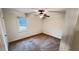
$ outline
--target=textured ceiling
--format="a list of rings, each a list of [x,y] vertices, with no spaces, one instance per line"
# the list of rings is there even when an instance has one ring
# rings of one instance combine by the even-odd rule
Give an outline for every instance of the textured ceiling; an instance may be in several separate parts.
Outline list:
[[[65,11],[65,8],[6,8],[4,9],[10,10],[14,10],[25,13],[34,12],[37,10],[42,9],[44,9],[50,11]]]

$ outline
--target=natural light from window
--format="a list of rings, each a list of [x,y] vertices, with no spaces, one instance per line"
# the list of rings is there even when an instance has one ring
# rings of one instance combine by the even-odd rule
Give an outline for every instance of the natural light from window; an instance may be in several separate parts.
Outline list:
[[[27,27],[27,21],[25,17],[18,17],[18,19],[19,31],[22,32],[26,31]]]

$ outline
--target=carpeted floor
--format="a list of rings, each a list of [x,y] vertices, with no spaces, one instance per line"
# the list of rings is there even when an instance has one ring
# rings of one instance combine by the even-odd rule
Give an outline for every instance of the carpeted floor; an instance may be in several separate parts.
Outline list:
[[[55,38],[51,36],[44,34],[41,34],[28,38],[18,41],[10,43],[9,44],[9,51],[58,51],[60,43],[60,39]]]

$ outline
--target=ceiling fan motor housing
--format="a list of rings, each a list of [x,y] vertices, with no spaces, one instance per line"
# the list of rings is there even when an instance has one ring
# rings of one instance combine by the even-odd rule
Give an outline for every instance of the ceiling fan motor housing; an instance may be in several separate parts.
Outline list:
[[[44,10],[39,10],[37,11],[41,13],[38,14],[45,16],[43,17],[51,17],[44,13],[46,11]]]
[[[39,10],[37,11],[41,13],[39,14],[43,14],[44,10]]]

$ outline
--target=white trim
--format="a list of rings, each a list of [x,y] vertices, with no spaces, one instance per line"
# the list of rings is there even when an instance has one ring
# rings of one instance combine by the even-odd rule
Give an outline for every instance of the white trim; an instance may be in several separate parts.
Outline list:
[[[6,34],[3,28],[4,26],[5,28],[4,21],[4,20],[2,16],[0,18],[0,26],[2,35],[1,35],[3,40],[2,40],[4,44],[4,46],[3,50],[4,50],[8,51],[8,47],[7,36],[5,39],[5,34]],[[1,9],[0,12],[2,13]]]

